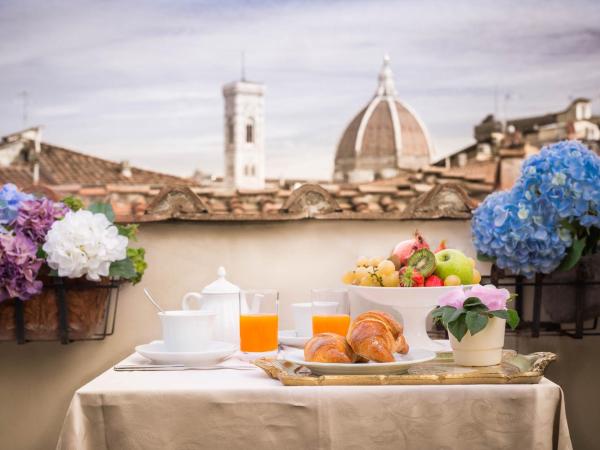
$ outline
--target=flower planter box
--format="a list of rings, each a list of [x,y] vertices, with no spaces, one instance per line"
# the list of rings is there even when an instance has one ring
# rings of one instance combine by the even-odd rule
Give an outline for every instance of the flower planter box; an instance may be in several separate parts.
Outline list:
[[[18,344],[30,341],[50,341],[59,340],[64,344],[78,340],[100,340],[113,332],[119,284],[106,278],[98,282],[92,282],[81,279],[72,280],[57,278],[46,278],[44,282],[43,292],[27,301],[11,299],[0,303],[0,341],[17,340]]]
[[[568,271],[557,271],[543,277],[542,286],[542,306],[552,321],[559,323],[575,323],[578,319],[578,314],[581,314],[584,321],[600,317],[600,254],[583,256],[577,266]]]
[[[597,322],[600,317],[600,254],[585,255],[574,269],[567,271],[556,271],[549,275],[537,274],[533,280],[527,280],[522,276],[516,276],[493,265],[489,279],[491,283],[498,286],[513,287],[518,295],[515,304],[515,308],[522,316],[524,297],[524,288],[533,287],[533,309],[531,321],[522,322],[523,328],[531,328],[532,337],[539,337],[542,330],[546,333],[562,335],[578,338],[600,334],[596,329]],[[550,320],[541,321],[542,309],[545,311]],[[594,323],[588,327],[584,327],[584,322],[594,319]],[[574,323],[576,328],[565,328],[565,324],[569,325]]]

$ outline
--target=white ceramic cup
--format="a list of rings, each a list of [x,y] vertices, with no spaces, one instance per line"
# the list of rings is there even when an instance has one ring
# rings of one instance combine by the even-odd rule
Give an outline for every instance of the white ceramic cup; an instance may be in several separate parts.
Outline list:
[[[338,302],[330,301],[313,301],[312,304],[312,315],[335,315],[337,312]]]
[[[178,310],[172,311],[158,312],[161,321],[164,345],[166,349],[171,352],[195,352],[207,349],[213,337],[216,313],[212,311],[198,310]]]
[[[294,325],[297,337],[308,337],[312,336],[312,303],[308,302],[303,303],[296,303],[292,304],[292,308]]]

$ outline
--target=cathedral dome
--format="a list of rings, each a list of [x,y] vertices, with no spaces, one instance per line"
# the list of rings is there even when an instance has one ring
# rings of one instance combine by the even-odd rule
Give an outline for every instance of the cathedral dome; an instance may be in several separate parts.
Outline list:
[[[334,180],[368,181],[378,178],[387,178],[396,175],[399,169],[415,170],[429,164],[432,146],[425,126],[412,109],[397,98],[388,57],[386,55],[379,77],[379,83],[377,91],[370,103],[357,114],[343,133],[336,150]]]

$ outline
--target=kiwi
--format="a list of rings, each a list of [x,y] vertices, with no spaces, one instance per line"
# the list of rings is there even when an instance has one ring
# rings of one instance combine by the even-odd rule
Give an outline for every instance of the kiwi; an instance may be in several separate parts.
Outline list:
[[[411,255],[407,262],[407,266],[411,267],[415,269],[421,273],[425,278],[432,274],[435,270],[436,266],[436,261],[435,256],[429,249],[423,248],[418,250]]]

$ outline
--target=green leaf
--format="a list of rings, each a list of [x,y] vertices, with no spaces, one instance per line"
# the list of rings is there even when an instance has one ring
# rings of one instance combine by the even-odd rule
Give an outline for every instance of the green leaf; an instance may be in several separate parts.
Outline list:
[[[145,259],[145,249],[141,248],[127,248],[127,254],[128,258],[132,261],[137,275],[130,280],[134,283],[132,284],[136,284],[141,280],[148,265]]]
[[[137,241],[137,234],[139,226],[138,224],[129,224],[127,225],[116,225],[120,235],[122,235],[133,241]]]
[[[564,258],[558,268],[558,270],[567,271],[571,269],[576,266],[580,259],[586,246],[587,236],[574,240],[572,245],[567,252],[566,256]]]
[[[440,307],[438,306],[431,312],[431,316],[434,321],[436,321],[440,320],[444,312],[446,307]]]
[[[109,271],[109,275],[112,277],[127,279],[133,279],[136,277],[137,273],[134,267],[132,260],[128,258],[122,260],[111,263]]]
[[[65,204],[67,207],[73,211],[77,211],[84,208],[84,204],[82,200],[80,198],[73,196],[68,196],[61,200],[61,202]]]
[[[496,258],[492,256],[491,256],[481,253],[478,252],[477,254],[477,258],[479,261],[486,262],[495,262],[496,260]]]
[[[495,310],[497,311],[492,311],[488,314],[490,314],[490,316],[496,317],[502,319],[508,319],[508,311],[506,310]]]
[[[464,309],[460,308],[446,307],[449,308],[445,310],[442,317],[442,321],[445,326],[448,326],[449,323],[452,322],[456,321],[461,315],[465,313]]]
[[[464,319],[461,316],[461,318],[452,322],[448,324],[448,331],[460,342],[466,333],[467,331],[467,326]]]
[[[483,330],[487,326],[488,320],[488,316],[484,314],[480,314],[476,312],[472,311],[468,311],[466,315],[465,323],[472,336]]]
[[[107,203],[92,203],[88,208],[88,210],[94,213],[101,213],[105,215],[110,222],[114,222],[115,218],[115,215],[111,205]]]
[[[488,310],[487,306],[483,304],[479,298],[475,297],[470,297],[465,300],[463,304],[463,308],[466,310],[477,311],[484,311]]]
[[[515,329],[518,325],[520,321],[519,315],[518,315],[517,311],[516,311],[512,309],[508,309],[507,312],[508,316],[507,319],[507,323],[510,327],[511,329]]]

